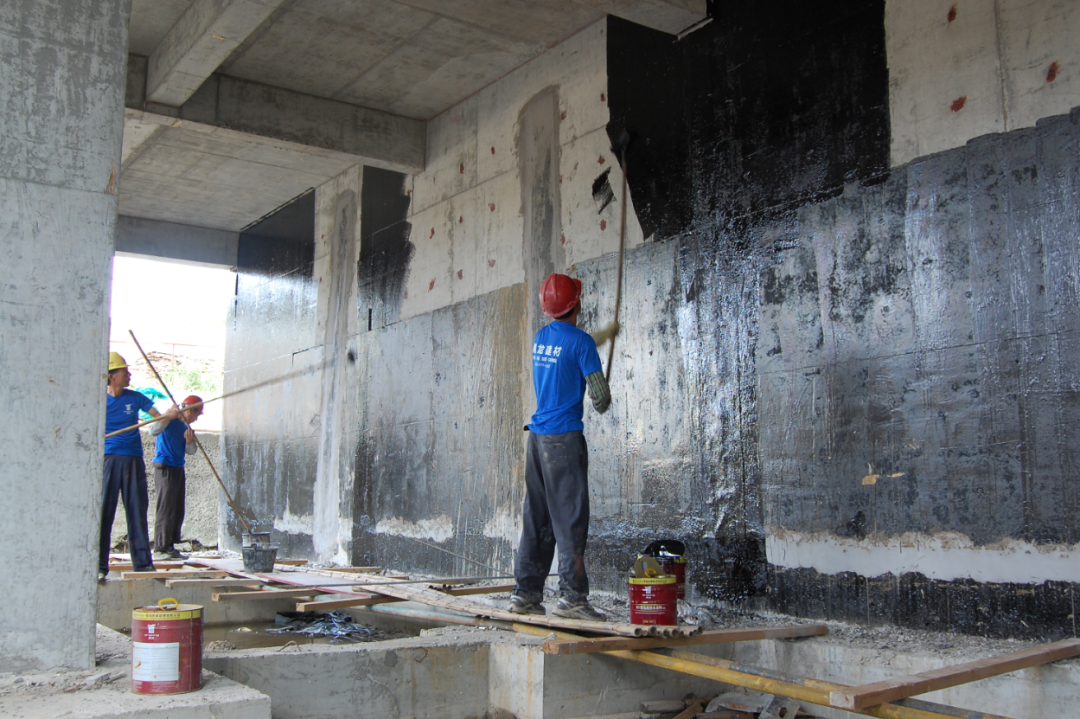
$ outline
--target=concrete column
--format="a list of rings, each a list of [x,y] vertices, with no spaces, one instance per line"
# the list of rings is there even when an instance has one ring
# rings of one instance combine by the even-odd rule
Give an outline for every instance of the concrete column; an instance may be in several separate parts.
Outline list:
[[[316,189],[316,213],[315,224],[316,252],[314,273],[319,283],[317,316],[324,361],[319,415],[321,419],[314,498],[312,538],[316,559],[321,562],[350,563],[351,554],[354,460],[359,431],[355,368],[350,358],[356,347],[354,339],[357,332],[357,265],[359,258],[360,201],[362,186],[362,167],[358,165]]]
[[[0,546],[4,550],[5,608],[0,614],[0,668],[11,671],[30,671],[62,666],[84,669],[94,666],[96,555],[100,507],[109,288],[117,206],[117,183],[121,151],[130,0],[23,0],[0,4],[0,322],[0,363],[6,375],[0,386],[0,486]]]

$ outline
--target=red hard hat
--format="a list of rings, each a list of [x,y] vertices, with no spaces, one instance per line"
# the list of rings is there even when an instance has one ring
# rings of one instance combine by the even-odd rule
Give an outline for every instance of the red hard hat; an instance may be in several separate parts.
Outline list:
[[[565,315],[569,312],[578,304],[581,293],[582,284],[580,280],[561,274],[553,273],[543,282],[540,293],[541,308],[545,315],[555,318]]]
[[[191,405],[200,404],[200,407],[196,409],[201,409],[201,404],[203,400],[199,396],[195,395],[190,395],[185,398],[181,404],[181,408],[191,407]]]

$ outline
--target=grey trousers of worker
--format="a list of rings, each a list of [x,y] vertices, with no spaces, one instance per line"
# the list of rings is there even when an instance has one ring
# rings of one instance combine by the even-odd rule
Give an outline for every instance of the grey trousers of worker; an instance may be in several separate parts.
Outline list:
[[[181,530],[185,513],[186,477],[184,468],[154,463],[154,480],[156,497],[155,533],[154,546],[157,551],[167,551],[173,549],[175,543],[181,541]]]
[[[543,600],[543,587],[558,546],[560,594],[570,603],[587,600],[589,586],[584,560],[589,525],[588,452],[586,441],[581,431],[560,434],[550,435],[529,434],[525,474],[526,491],[523,510],[523,527],[515,568],[516,585],[514,593],[527,601],[539,603]]]

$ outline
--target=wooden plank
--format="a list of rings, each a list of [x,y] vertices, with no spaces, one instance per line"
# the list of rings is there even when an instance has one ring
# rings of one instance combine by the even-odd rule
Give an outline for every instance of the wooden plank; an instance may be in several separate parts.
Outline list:
[[[211,600],[216,602],[225,601],[270,600],[274,599],[304,597],[315,595],[326,592],[315,590],[311,587],[301,589],[270,589],[250,591],[211,593]]]
[[[242,571],[242,561],[233,559],[209,560],[198,558],[197,563],[213,568],[225,570],[236,576],[253,577],[278,583],[319,588],[329,578],[346,580],[359,591],[378,594],[440,607],[472,616],[608,635],[629,636],[693,635],[700,632],[700,628],[691,626],[643,626],[624,623],[576,620],[551,616],[521,615],[463,598],[449,596],[438,591],[392,581],[401,578],[309,568],[283,569],[270,574],[249,574]],[[321,592],[347,594],[339,589],[322,588]]]
[[[687,674],[722,683],[796,699],[804,703],[827,706],[830,691],[848,688],[843,685],[754,667],[739,665],[730,661],[672,648],[663,654],[653,651],[610,651],[607,655]],[[961,716],[970,719],[1008,719],[994,714],[968,711],[916,699],[907,699],[902,703],[876,706],[857,711],[857,713],[882,719],[954,719]],[[517,622],[513,626],[514,631],[542,637],[549,633],[542,629]],[[576,639],[583,638],[557,630],[556,635],[562,639]]]
[[[450,596],[438,591],[408,584],[387,583],[388,577],[359,574],[339,573],[328,570],[305,570],[286,573],[276,573],[272,579],[286,583],[318,585],[319,577],[335,577],[355,580],[357,590],[378,594],[440,607],[469,615],[556,628],[572,629],[599,634],[626,636],[643,636],[660,632],[696,634],[701,630],[697,627],[672,626],[668,627],[648,627],[623,623],[577,620],[548,616],[515,614],[508,611],[462,598]],[[302,580],[299,575],[310,575]]]
[[[124,571],[120,573],[121,579],[139,579],[154,578],[159,579],[167,577],[172,578],[176,577],[195,578],[206,578],[221,577],[225,573],[213,571],[170,571],[166,570],[149,572],[143,571]]]
[[[744,628],[707,631],[690,637],[647,637],[635,638],[613,637],[573,640],[548,640],[543,643],[543,652],[549,654],[578,654],[595,653],[616,650],[635,650],[770,639],[817,636],[828,634],[828,626],[821,624],[808,624],[761,628]]]
[[[702,712],[704,706],[699,700],[694,700],[687,705],[685,709],[674,717],[674,719],[692,719]]]
[[[383,567],[373,566],[368,567],[335,567],[333,571],[348,573],[363,573],[374,574],[382,571]]]
[[[235,578],[224,576],[219,578],[197,579],[166,579],[166,587],[171,588],[198,586],[213,588],[215,587],[238,586],[256,586],[264,584],[261,580],[240,578]]]
[[[971,682],[1080,655],[1080,639],[1074,638],[976,661],[906,676],[880,682],[832,691],[829,696],[830,706],[846,709],[861,709]]]
[[[185,563],[181,561],[176,562],[158,562],[154,565],[156,570],[173,569],[179,569],[185,567]],[[109,565],[109,571],[134,571],[134,565],[129,562],[118,562]]]
[[[275,559],[275,564],[279,564],[289,566],[293,566],[306,565],[309,561],[306,559]]]
[[[365,598],[347,599],[341,600],[311,601],[307,602],[297,603],[296,608],[296,612],[330,611],[340,609],[374,605],[404,601],[393,597],[377,596],[372,596]]]
[[[317,611],[330,611],[339,609],[405,601],[394,597],[379,596],[377,597],[320,601],[314,601],[297,604],[296,611],[300,612]],[[478,594],[507,591],[515,586],[511,584],[494,587],[470,587],[441,589],[437,590],[455,596]]]
[[[432,585],[433,589],[455,596],[461,596],[487,594],[502,593],[511,591],[515,586],[515,584],[504,584],[500,585],[478,586],[450,588],[444,588],[436,585]]]

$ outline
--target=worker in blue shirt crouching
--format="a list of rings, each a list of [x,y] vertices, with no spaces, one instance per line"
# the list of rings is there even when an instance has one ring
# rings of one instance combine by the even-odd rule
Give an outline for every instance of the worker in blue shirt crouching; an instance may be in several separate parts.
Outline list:
[[[604,413],[611,404],[610,392],[596,347],[618,334],[617,322],[592,336],[576,326],[580,311],[581,281],[563,274],[551,274],[543,283],[540,294],[542,312],[555,320],[537,332],[533,347],[533,377],[537,408],[527,428],[529,434],[525,473],[526,490],[523,509],[523,527],[515,569],[516,586],[511,595],[510,612],[544,615],[543,590],[557,547],[559,554],[559,596],[553,615],[574,619],[603,621],[607,618],[588,603],[589,586],[584,559],[589,523],[588,450],[583,433],[583,403],[586,389],[597,412]]]

